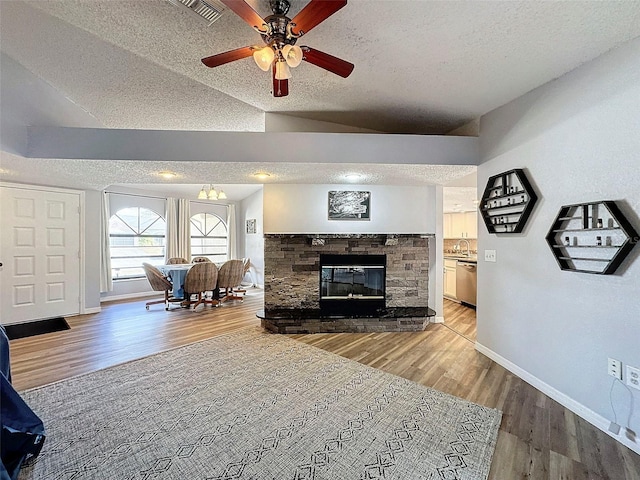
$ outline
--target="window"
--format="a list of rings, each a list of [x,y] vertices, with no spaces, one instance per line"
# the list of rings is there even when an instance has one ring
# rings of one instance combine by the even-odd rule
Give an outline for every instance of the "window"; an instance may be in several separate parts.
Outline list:
[[[166,222],[161,216],[151,210],[140,207],[129,207],[120,210],[110,218],[109,229],[112,275],[113,280],[145,277],[142,263],[160,264],[164,263],[165,249],[165,234]]]
[[[190,236],[191,234],[191,253],[192,257],[199,256],[204,256],[215,262],[223,262],[227,260],[227,227],[221,218],[213,214],[205,213],[199,213],[191,217]]]

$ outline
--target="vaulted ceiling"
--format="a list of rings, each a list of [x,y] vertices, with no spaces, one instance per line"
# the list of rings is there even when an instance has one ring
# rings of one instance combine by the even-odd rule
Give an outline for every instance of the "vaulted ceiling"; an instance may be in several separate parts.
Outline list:
[[[4,63],[13,62],[72,105],[79,115],[31,114],[30,123],[48,126],[85,126],[113,129],[130,129],[262,132],[274,129],[294,131],[318,129],[340,131],[415,134],[447,134],[515,98],[640,35],[640,1],[503,1],[349,0],[347,5],[304,36],[299,42],[356,64],[353,72],[346,80],[306,62],[292,70],[288,97],[272,97],[270,72],[261,72],[250,57],[211,69],[201,64],[201,58],[243,46],[261,44],[261,37],[228,8],[211,26],[194,14],[165,0],[54,0],[0,1],[0,45]],[[267,0],[247,0],[262,17],[271,14]],[[307,0],[291,0],[290,18],[307,5]],[[13,155],[3,155],[3,170],[13,167]],[[3,76],[3,100],[13,95]],[[277,126],[270,128],[270,118],[277,119]],[[455,176],[463,176],[469,171],[458,171]],[[318,176],[318,183],[329,180]]]

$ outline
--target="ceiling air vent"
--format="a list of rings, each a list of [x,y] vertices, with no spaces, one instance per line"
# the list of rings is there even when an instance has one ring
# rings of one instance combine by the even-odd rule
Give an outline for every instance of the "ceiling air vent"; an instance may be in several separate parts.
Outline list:
[[[167,0],[173,4],[185,8],[196,14],[201,18],[207,21],[209,26],[215,22],[216,20],[220,18],[225,8],[222,4],[215,0]]]

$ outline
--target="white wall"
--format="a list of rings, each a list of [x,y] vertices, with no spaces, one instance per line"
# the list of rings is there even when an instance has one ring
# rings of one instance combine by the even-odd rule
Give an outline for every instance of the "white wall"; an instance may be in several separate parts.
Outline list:
[[[525,168],[541,198],[524,233],[516,235],[489,235],[482,224],[479,233],[480,259],[485,249],[497,250],[497,263],[478,262],[478,348],[604,430],[613,418],[609,395],[613,380],[607,373],[607,357],[621,360],[624,365],[640,366],[640,247],[636,247],[617,274],[608,276],[561,271],[544,238],[562,205],[603,200],[620,200],[636,229],[640,228],[640,40],[638,39],[482,117],[480,135],[482,163],[478,170],[478,185],[484,186],[489,176],[514,168]],[[630,421],[633,431],[640,433],[640,390],[628,390],[618,382],[613,389],[613,400],[619,423],[626,427],[632,395],[636,406]],[[619,436],[622,441],[640,453],[639,444]]]
[[[242,228],[239,230],[242,234],[244,248],[241,254],[243,257],[251,259],[251,266],[249,274],[250,278],[246,278],[245,282],[251,281],[255,285],[264,286],[264,247],[263,206],[263,193],[262,189],[241,201],[239,217],[241,221]],[[256,234],[247,234],[245,226],[248,219],[256,219]]]
[[[403,233],[407,234],[424,233],[435,233],[436,221],[435,187],[416,186],[344,185],[264,185],[264,232],[272,234],[277,233]],[[358,221],[346,220],[328,220],[328,193],[332,190],[370,191],[371,219]]]
[[[3,151],[24,155],[27,150],[27,126],[44,125],[102,127],[101,123],[91,115],[70,100],[48,83],[35,75],[3,52],[0,52],[0,103],[2,107],[2,113],[0,117],[0,128],[3,132],[0,136],[0,146]]]
[[[84,235],[85,241],[84,258],[85,264],[85,285],[84,289],[85,299],[85,309],[89,312],[100,310],[100,245],[101,227],[102,193],[94,190],[85,190],[85,228]]]

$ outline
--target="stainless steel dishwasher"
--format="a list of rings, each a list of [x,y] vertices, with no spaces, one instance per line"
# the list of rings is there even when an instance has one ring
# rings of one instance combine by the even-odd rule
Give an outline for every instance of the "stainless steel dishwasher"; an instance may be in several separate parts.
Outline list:
[[[477,264],[475,263],[458,260],[456,268],[456,296],[458,300],[465,304],[476,306],[477,278]]]

